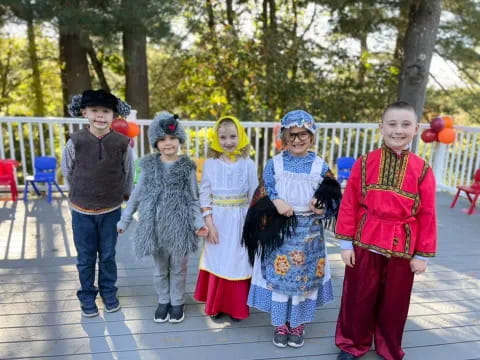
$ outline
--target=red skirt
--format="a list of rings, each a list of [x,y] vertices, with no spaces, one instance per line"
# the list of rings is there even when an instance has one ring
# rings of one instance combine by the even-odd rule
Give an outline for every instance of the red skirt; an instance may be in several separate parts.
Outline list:
[[[236,319],[246,319],[249,315],[249,308],[247,305],[248,294],[250,286],[250,279],[234,281],[220,278],[204,270],[200,270],[199,273],[194,298],[198,301],[205,302],[205,313],[208,315],[215,315],[219,313],[227,314]]]

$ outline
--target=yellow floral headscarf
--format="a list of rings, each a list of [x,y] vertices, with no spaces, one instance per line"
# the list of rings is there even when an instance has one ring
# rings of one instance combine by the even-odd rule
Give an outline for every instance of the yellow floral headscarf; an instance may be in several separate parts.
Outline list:
[[[209,131],[208,137],[211,149],[220,153],[226,154],[231,160],[235,160],[237,156],[241,156],[241,150],[250,144],[248,137],[244,128],[236,117],[230,116],[224,116],[219,118],[215,124],[214,128],[211,128]],[[237,146],[233,152],[227,155],[224,150],[220,144],[218,136],[218,129],[220,125],[223,121],[228,119],[232,121],[235,125],[237,129],[238,135],[238,142]]]

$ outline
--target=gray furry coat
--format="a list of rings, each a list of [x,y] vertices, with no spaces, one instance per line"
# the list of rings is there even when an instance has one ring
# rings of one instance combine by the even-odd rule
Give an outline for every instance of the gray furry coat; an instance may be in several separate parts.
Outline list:
[[[198,238],[195,234],[195,225],[194,214],[192,210],[193,197],[190,182],[190,176],[195,167],[195,163],[186,156],[181,156],[171,167],[165,175],[164,166],[157,152],[143,157],[140,161],[142,180],[141,186],[143,190],[139,196],[139,203],[138,207],[139,221],[134,237],[136,256],[141,257],[157,254],[160,250],[165,251],[172,255],[185,256],[197,250]]]

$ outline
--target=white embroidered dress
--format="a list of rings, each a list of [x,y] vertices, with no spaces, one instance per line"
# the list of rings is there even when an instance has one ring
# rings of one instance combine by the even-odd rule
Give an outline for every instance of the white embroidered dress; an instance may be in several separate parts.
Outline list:
[[[241,158],[234,163],[228,163],[218,159],[209,159],[204,163],[202,180],[200,186],[200,204],[202,208],[211,206],[213,222],[218,232],[219,244],[212,244],[205,241],[200,258],[199,268],[221,278],[229,280],[243,280],[251,278],[252,268],[249,263],[246,250],[241,244],[243,225],[250,201],[258,184],[257,173],[254,162],[250,159]]]

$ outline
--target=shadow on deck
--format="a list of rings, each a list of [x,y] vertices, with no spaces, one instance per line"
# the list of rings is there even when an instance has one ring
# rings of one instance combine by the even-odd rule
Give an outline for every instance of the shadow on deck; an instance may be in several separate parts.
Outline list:
[[[122,311],[111,314],[103,313],[94,319],[83,319],[79,311],[79,305],[75,295],[78,285],[75,254],[71,230],[71,218],[65,198],[54,198],[52,205],[41,199],[25,202],[0,202],[0,336],[0,359],[22,358],[97,359],[225,359],[335,359],[337,352],[333,339],[343,276],[343,268],[335,242],[329,239],[328,246],[336,299],[333,303],[317,310],[315,321],[307,325],[305,347],[298,349],[278,349],[271,344],[272,331],[268,315],[252,309],[251,317],[239,323],[223,320],[213,321],[203,314],[203,306],[192,299],[197,273],[198,256],[190,259],[187,283],[186,308],[186,320],[180,324],[156,324],[152,320],[156,304],[150,260],[138,261],[131,255],[131,244],[128,232],[120,237],[118,245],[119,289]],[[438,197],[439,235],[440,240],[438,256],[431,262],[427,273],[417,277],[403,343],[408,360],[441,359],[471,359],[480,357],[480,213],[468,216],[460,210],[468,206],[466,200],[460,200],[455,209],[448,209],[452,196],[441,192]],[[379,359],[372,351],[361,359]]]

